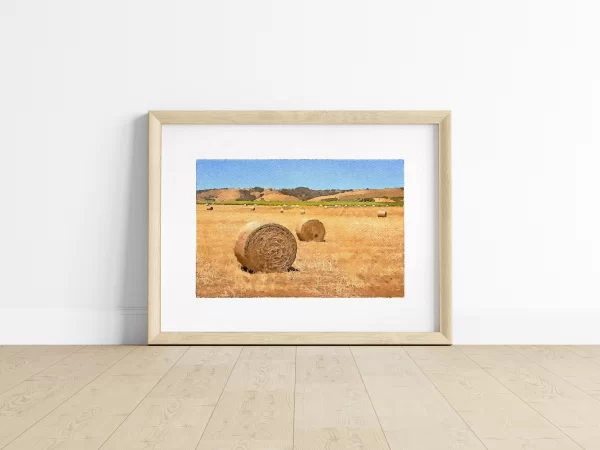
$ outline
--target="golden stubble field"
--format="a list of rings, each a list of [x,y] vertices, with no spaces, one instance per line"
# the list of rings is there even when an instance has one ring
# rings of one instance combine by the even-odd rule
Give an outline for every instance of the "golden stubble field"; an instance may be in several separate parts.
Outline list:
[[[326,208],[322,207],[287,208],[284,213],[279,213],[280,207],[258,206],[253,212],[250,207],[215,205],[212,211],[206,210],[204,205],[197,205],[196,297],[404,297],[404,207],[386,208],[389,217],[379,219],[376,212],[383,208],[371,207]],[[325,242],[297,242],[298,246],[296,261],[293,265],[294,271],[270,274],[253,274],[242,271],[234,253],[234,245],[239,229],[248,222],[255,220],[278,223],[287,227],[295,235],[295,225],[304,218],[314,218],[320,220],[326,227]],[[300,215],[300,209],[305,209],[306,215]]]

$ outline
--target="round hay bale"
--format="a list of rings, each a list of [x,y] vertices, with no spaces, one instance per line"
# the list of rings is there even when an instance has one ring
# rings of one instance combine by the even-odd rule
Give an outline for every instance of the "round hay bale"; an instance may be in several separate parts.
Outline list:
[[[251,209],[252,211],[256,210],[256,206],[252,206]]]
[[[284,213],[284,209],[282,207],[280,210],[280,213]]]
[[[387,217],[387,211],[383,210],[379,210],[377,216],[380,217]]]
[[[310,241],[323,242],[326,232],[323,223],[316,219],[310,219],[306,218],[296,225],[296,235],[300,241]]]
[[[329,207],[326,205],[323,207],[326,209]]]
[[[235,254],[242,267],[251,272],[261,272],[268,273],[289,271],[296,257],[297,244],[293,234],[285,227],[279,224],[253,221],[247,224],[239,230],[234,249]]]
[[[208,206],[207,205],[206,210],[213,210],[213,206]]]
[[[248,205],[246,203],[242,206],[246,207]]]
[[[303,215],[307,212],[303,209],[301,211],[300,209],[300,214]]]

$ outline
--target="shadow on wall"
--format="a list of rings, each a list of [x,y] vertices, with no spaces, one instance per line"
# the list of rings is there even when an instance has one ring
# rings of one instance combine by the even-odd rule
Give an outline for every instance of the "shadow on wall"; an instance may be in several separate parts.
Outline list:
[[[130,145],[129,178],[129,192],[122,193],[128,197],[123,250],[122,278],[122,287],[119,303],[121,310],[121,336],[115,337],[118,342],[130,344],[145,344],[147,340],[147,315],[148,251],[147,246],[148,236],[148,117],[145,113],[133,121],[129,126],[133,126],[132,141]]]

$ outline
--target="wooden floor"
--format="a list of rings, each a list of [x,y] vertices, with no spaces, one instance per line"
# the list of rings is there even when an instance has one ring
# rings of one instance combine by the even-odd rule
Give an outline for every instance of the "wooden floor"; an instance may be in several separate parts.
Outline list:
[[[0,346],[0,448],[15,450],[159,449],[244,450],[304,449],[308,450],[379,449],[405,450],[484,449],[600,449],[600,346],[529,346],[387,347],[202,347],[58,346]]]

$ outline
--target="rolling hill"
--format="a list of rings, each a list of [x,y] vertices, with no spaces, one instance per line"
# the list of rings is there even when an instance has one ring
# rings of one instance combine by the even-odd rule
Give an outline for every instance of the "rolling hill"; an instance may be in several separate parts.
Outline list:
[[[304,187],[300,187],[288,189],[275,189],[256,187],[249,188],[231,188],[200,190],[196,190],[197,203],[209,202],[212,201],[218,202],[235,201],[253,201],[257,200],[270,201],[284,201],[288,202],[301,201],[319,201],[353,199],[351,200],[372,199],[376,201],[393,201],[396,199],[404,197],[404,188],[367,189],[349,190],[314,190]]]
[[[380,198],[385,198],[389,199],[393,198],[404,197],[404,188],[387,188],[383,189],[376,189],[354,190],[339,193],[332,195],[319,196],[310,199],[309,201],[322,201],[333,198],[341,200],[346,199]],[[385,199],[380,201],[386,201]]]

